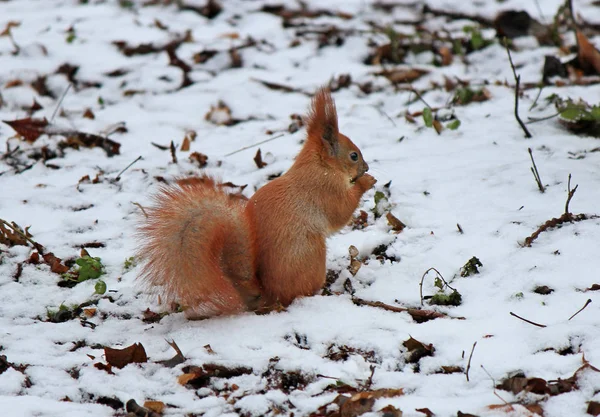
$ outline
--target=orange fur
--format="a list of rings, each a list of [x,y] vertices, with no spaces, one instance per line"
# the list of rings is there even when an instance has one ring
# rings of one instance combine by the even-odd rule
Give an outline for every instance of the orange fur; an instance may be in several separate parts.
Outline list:
[[[289,305],[296,297],[312,295],[324,284],[326,271],[326,238],[346,225],[364,193],[376,183],[375,179],[367,173],[368,167],[359,150],[350,139],[339,132],[336,108],[328,90],[322,88],[314,96],[307,119],[307,139],[295,162],[288,172],[259,189],[248,202],[242,194],[226,194],[222,185],[207,177],[180,179],[177,186],[163,187],[156,197],[155,205],[148,210],[148,219],[140,229],[142,243],[139,254],[147,260],[141,275],[149,287],[159,289],[168,301],[176,301],[187,307],[189,316],[206,316],[237,313],[246,310],[264,309],[278,304]]]
[[[138,252],[139,257],[146,260],[141,275],[147,285],[161,294],[167,302],[175,301],[185,307],[188,317],[200,317],[237,313],[252,307],[260,293],[259,285],[254,274],[254,245],[251,225],[244,212],[245,202],[237,196],[224,193],[215,181],[207,177],[180,182],[176,186],[164,186],[155,197],[155,204],[147,210],[148,217],[139,230],[141,246]]]
[[[335,105],[328,91],[321,88],[313,99],[307,122],[307,139],[295,162],[288,172],[259,189],[251,198],[247,206],[249,217],[254,221],[257,243],[257,274],[263,287],[263,297],[270,302],[286,305],[292,302],[294,298],[313,294],[324,285],[326,272],[326,250],[325,239],[348,223],[362,196],[375,182],[374,178],[365,173],[368,168],[358,148],[345,136],[339,133]],[[348,156],[355,151],[358,155],[358,161],[352,161]]]

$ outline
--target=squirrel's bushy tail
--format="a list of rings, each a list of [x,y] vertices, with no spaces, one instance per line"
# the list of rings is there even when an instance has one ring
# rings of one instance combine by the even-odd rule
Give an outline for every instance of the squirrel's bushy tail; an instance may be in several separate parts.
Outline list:
[[[209,177],[180,180],[177,185],[164,186],[154,197],[154,204],[146,210],[147,217],[138,230],[141,244],[137,255],[145,262],[140,277],[151,290],[160,294],[164,303],[176,302],[186,309],[186,316],[196,318],[225,314],[232,314],[254,308],[260,296],[260,289],[255,275],[254,254],[254,237],[245,213],[246,198],[239,194],[227,194],[222,187]]]

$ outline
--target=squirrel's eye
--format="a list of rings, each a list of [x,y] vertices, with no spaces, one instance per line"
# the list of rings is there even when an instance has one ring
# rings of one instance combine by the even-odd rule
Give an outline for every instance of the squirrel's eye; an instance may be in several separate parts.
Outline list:
[[[351,152],[350,154],[350,158],[351,160],[356,162],[357,160],[358,162],[358,153],[356,152]]]

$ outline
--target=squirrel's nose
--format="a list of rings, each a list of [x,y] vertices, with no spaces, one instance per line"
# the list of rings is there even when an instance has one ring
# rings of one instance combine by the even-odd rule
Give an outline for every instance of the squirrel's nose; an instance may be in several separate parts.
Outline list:
[[[364,172],[370,171],[369,170],[369,166],[365,161],[364,163]]]

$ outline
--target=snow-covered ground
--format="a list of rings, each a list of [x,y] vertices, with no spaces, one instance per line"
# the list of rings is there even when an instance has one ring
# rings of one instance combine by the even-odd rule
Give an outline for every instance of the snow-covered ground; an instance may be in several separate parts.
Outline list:
[[[519,2],[430,0],[384,8],[367,1],[308,2],[309,10],[326,9],[343,14],[293,19],[293,27],[283,28],[281,17],[261,10],[272,1],[223,0],[223,10],[213,20],[162,1],[62,1],[0,0],[0,31],[10,22],[10,36],[0,36],[0,120],[25,119],[34,100],[41,106],[32,116],[50,120],[69,81],[63,64],[79,67],[52,123],[63,129],[103,134],[122,121],[127,131],[109,135],[121,145],[119,155],[109,157],[102,148],[65,148],[64,157],[33,160],[29,155],[55,151],[63,137],[43,135],[32,144],[15,138],[11,126],[0,124],[0,219],[27,227],[35,240],[61,259],[78,259],[82,245],[105,265],[106,296],[94,295],[96,280],[85,281],[70,289],[56,285],[62,279],[46,265],[27,263],[33,247],[0,245],[0,356],[0,414],[10,416],[107,416],[126,413],[117,401],[162,401],[167,415],[309,415],[336,398],[342,381],[353,392],[402,387],[404,394],[376,400],[374,413],[391,403],[407,416],[423,416],[426,407],[437,416],[456,416],[458,411],[475,415],[532,415],[523,405],[539,403],[546,417],[585,416],[589,401],[600,402],[600,374],[589,366],[578,373],[575,389],[559,395],[510,392],[493,387],[517,372],[549,381],[570,378],[586,361],[600,368],[600,291],[585,291],[600,282],[600,219],[592,218],[545,231],[527,248],[522,242],[548,220],[564,213],[569,173],[578,188],[569,205],[572,213],[600,214],[600,141],[571,133],[555,118],[527,125],[534,138],[526,139],[514,116],[514,79],[505,51],[488,28],[481,34],[495,43],[441,68],[431,65],[434,53],[408,54],[403,63],[430,72],[412,83],[431,107],[448,107],[461,122],[460,128],[437,133],[417,114],[413,125],[403,115],[424,110],[425,105],[405,88],[395,88],[386,78],[374,75],[383,68],[363,61],[390,38],[373,27],[392,25],[398,33],[415,33],[408,21],[419,20],[423,6],[493,19],[500,10],[523,9],[541,22],[551,22],[560,1]],[[334,92],[342,131],[359,146],[379,184],[365,196],[360,208],[370,214],[364,229],[347,228],[328,241],[328,269],[342,272],[331,288],[335,295],[298,299],[285,312],[187,321],[182,313],[169,314],[156,323],[144,323],[144,310],[164,311],[158,300],[145,294],[136,281],[138,267],[124,268],[137,246],[133,235],[142,210],[162,181],[201,172],[189,153],[198,152],[209,156],[205,171],[242,186],[247,196],[290,166],[305,134],[303,129],[289,133],[290,115],[305,113],[311,91],[347,73],[353,83]],[[420,307],[419,283],[426,270],[434,266],[462,296],[461,306],[424,306],[450,316],[417,324],[409,314],[354,304],[345,281],[349,278],[357,298],[400,307]],[[598,85],[545,87],[535,105],[538,88],[525,89],[520,102],[521,118],[551,116],[556,110],[544,100],[552,94],[599,104]],[[540,82],[545,55],[561,55],[556,46],[539,46],[534,37],[516,38],[513,58],[523,85]],[[209,364],[250,367],[252,372],[230,378],[214,378],[200,390],[177,382],[184,366]],[[187,34],[188,38],[176,50],[176,56],[189,66],[190,85],[182,89],[182,65],[171,65],[166,51],[126,56],[113,42],[162,46]],[[93,365],[105,362],[103,346],[119,348],[141,342],[150,360],[108,372]],[[478,89],[486,82],[490,100],[452,107],[454,93],[444,90],[444,77],[469,81]],[[374,219],[374,191],[389,192],[387,209],[408,226],[400,233],[393,233],[384,216]],[[465,37],[462,27],[477,23],[427,15],[423,28]],[[47,313],[92,300],[97,311],[59,323],[49,322]],[[435,348],[434,353],[411,364],[404,342],[411,337]],[[587,0],[573,2],[587,22],[600,23],[600,7]],[[172,368],[156,363],[175,354],[166,340],[175,340],[187,361]],[[350,244],[357,247],[365,263],[354,277],[348,272]],[[479,274],[461,278],[460,268],[475,255],[482,263]],[[205,117],[222,100],[238,123],[228,126],[213,122],[230,118],[225,112]],[[532,149],[546,192],[541,194],[533,178],[528,148]],[[442,367],[466,367],[475,341],[468,378],[464,372],[442,373]],[[198,133],[188,152],[179,149],[188,130]],[[422,284],[425,296],[436,293],[432,271]],[[260,170],[252,159],[259,147],[267,165]],[[258,80],[293,87],[293,92],[271,89]],[[383,244],[387,260],[380,261],[370,254]],[[177,147],[175,164],[169,151],[152,145],[169,146],[172,140]],[[331,25],[341,30],[329,37],[321,32]],[[116,180],[118,173],[139,156],[143,157]],[[511,316],[510,312],[547,327],[538,327]],[[544,296],[533,291],[543,285],[554,291]],[[572,320],[568,319],[590,299],[592,303]],[[573,46],[575,35],[566,32],[565,43]],[[257,146],[248,146],[284,133],[281,137]],[[372,92],[359,88],[371,81]],[[600,37],[589,37],[600,48]],[[348,355],[331,354],[346,348]]]

